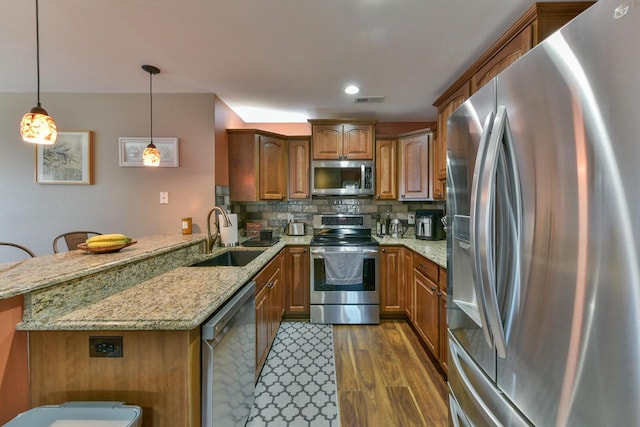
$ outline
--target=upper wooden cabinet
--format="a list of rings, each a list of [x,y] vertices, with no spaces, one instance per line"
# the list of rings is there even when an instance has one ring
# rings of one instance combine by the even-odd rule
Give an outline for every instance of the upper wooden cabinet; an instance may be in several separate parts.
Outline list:
[[[374,145],[375,121],[355,121],[351,120],[347,121],[329,120],[308,120],[312,127],[313,160],[373,160],[374,156]]]
[[[470,95],[470,84],[467,82],[459,87],[457,91],[453,92],[438,108],[438,128],[435,140],[435,168],[434,179],[446,181],[446,173],[447,121],[449,117]],[[443,194],[441,198],[446,196]]]
[[[397,161],[396,140],[388,138],[376,138],[376,171],[375,194],[375,199],[380,200],[395,200],[398,198],[397,189]]]
[[[309,169],[310,163],[310,137],[290,137],[288,141],[289,161],[289,199],[306,199],[310,198],[310,173]]]
[[[281,200],[286,198],[287,168],[287,144],[286,137],[280,135],[253,129],[227,129],[229,140],[228,148],[230,199],[234,201]]]
[[[430,175],[433,161],[430,130],[421,130],[402,135],[398,139],[398,183],[399,200],[403,201],[416,200],[423,200],[431,198],[431,184]]]
[[[438,125],[435,150],[435,157],[436,167],[434,173],[436,179],[444,182],[446,178],[446,165],[447,121],[452,112],[457,108],[472,94],[527,52],[595,2],[556,2],[554,3],[534,3],[490,48],[480,55],[476,62],[459,77],[433,104],[437,108],[438,116]],[[434,198],[443,198],[438,193],[443,192],[444,184],[435,185]]]
[[[287,144],[285,139],[268,136],[259,136],[259,166],[260,178],[259,187],[261,200],[284,200],[286,196],[287,162]]]
[[[532,45],[532,25],[527,26],[504,46],[501,50],[477,70],[471,77],[470,81],[471,93],[474,93],[484,85],[531,49]]]

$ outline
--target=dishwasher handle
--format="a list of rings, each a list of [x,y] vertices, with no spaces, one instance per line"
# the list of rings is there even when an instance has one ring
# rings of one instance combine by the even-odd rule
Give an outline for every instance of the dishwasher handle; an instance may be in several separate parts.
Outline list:
[[[254,297],[256,286],[256,281],[251,281],[245,285],[221,308],[202,326],[202,339],[209,341],[215,340],[218,341],[226,332],[225,328],[234,317],[242,308],[246,303]]]

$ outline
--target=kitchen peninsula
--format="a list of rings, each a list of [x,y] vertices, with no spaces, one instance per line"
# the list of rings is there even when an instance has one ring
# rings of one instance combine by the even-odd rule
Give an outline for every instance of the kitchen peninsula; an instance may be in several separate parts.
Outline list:
[[[200,235],[140,237],[136,244],[116,253],[99,255],[76,251],[0,265],[0,299],[24,295],[24,318],[17,328],[29,332],[30,381],[31,407],[73,400],[117,400],[139,405],[143,408],[143,425],[200,425],[200,325],[241,287],[250,280],[287,245],[308,245],[311,236],[284,237],[244,267],[187,267],[196,261],[213,256],[228,249],[218,248],[210,255],[204,255],[204,236]],[[443,266],[445,262],[445,242],[425,242],[410,238],[394,239],[387,238],[379,239],[381,245],[403,245]],[[123,358],[89,358],[89,339],[93,336],[122,336]]]

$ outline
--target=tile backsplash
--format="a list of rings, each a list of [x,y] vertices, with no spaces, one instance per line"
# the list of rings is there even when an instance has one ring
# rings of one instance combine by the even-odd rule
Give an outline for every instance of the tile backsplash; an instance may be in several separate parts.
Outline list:
[[[261,224],[262,230],[272,230],[276,236],[282,234],[290,216],[297,222],[304,222],[306,225],[305,229],[307,234],[312,234],[313,215],[329,213],[384,215],[388,210],[393,218],[397,218],[403,221],[407,220],[408,213],[414,212],[419,209],[445,209],[445,202],[415,202],[381,201],[366,198],[324,198],[308,200],[284,201],[236,202],[229,202],[229,192],[227,186],[216,186],[216,204],[233,213],[238,214],[238,226],[242,234],[248,221]]]

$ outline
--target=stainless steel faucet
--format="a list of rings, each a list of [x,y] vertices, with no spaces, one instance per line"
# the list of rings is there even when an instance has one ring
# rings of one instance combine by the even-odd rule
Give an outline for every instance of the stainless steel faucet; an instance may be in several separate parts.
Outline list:
[[[228,215],[224,209],[215,205],[209,212],[207,218],[207,229],[206,252],[208,254],[210,254],[220,235],[220,227],[218,217],[218,215],[215,216],[215,233],[216,234],[212,235],[211,230],[211,223],[210,219],[212,214],[216,211],[222,214],[224,222],[223,225],[224,227],[228,227],[232,225]]]

